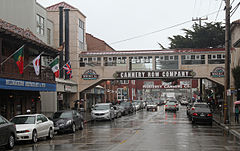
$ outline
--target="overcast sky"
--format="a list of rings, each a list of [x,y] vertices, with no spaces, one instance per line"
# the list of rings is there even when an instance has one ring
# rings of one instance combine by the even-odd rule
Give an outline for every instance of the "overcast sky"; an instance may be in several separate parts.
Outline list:
[[[171,37],[174,35],[185,35],[181,29],[185,28],[190,29],[194,23],[191,18],[208,17],[207,21],[202,21],[202,25],[206,22],[224,22],[225,14],[223,10],[225,6],[225,2],[222,0],[65,0],[65,2],[79,9],[86,17],[86,31],[94,36],[103,40],[115,49],[118,50],[137,50],[160,49],[158,42],[168,49],[170,42],[167,37]],[[62,0],[36,0],[45,7],[64,1]],[[240,8],[231,16],[231,22],[240,19]],[[233,8],[239,3],[239,0],[231,0]],[[221,5],[219,13],[218,12]]]

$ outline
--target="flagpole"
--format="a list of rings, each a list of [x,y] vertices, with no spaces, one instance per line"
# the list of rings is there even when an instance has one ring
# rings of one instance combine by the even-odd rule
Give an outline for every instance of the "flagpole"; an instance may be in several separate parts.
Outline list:
[[[30,62],[30,63],[25,66],[23,70],[25,70],[32,62],[36,57],[31,61]],[[44,52],[45,51],[41,52],[38,56],[43,54]]]
[[[16,51],[17,52],[25,46],[25,44],[18,49],[12,54],[1,63],[1,67],[8,59],[9,61],[9,57],[10,59],[15,53],[16,55]]]

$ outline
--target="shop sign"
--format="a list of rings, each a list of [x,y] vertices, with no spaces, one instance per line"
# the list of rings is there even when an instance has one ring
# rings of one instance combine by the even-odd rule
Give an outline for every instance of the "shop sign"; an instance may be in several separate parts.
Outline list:
[[[210,74],[211,76],[215,78],[219,78],[224,77],[224,68],[222,67],[216,67]]]
[[[83,75],[82,74],[82,79],[87,80],[94,80],[98,79],[99,76],[94,70],[90,69],[86,71],[85,71]]]
[[[191,70],[166,70],[162,71],[128,71],[116,72],[113,76],[118,79],[129,79],[146,78],[192,78],[195,74],[196,73]]]
[[[143,88],[146,89],[187,89],[191,88],[190,85],[143,85]]]
[[[37,91],[56,91],[56,84],[45,83],[29,81],[19,80],[8,79],[0,78],[0,89],[18,90]]]
[[[72,87],[69,85],[64,85],[64,90],[66,91],[70,91],[68,92],[72,91]]]

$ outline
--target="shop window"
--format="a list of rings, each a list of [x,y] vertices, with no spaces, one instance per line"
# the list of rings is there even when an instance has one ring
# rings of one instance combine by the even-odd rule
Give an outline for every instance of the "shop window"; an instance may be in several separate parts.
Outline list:
[[[185,58],[185,60],[191,60],[191,56],[190,55],[186,55]]]

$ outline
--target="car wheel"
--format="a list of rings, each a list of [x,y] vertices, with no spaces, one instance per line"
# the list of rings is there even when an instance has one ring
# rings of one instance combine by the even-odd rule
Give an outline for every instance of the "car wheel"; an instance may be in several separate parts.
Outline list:
[[[192,124],[195,124],[196,123],[195,120],[192,119]]]
[[[47,136],[48,139],[52,139],[54,136],[54,131],[51,127],[49,130],[48,138]]]
[[[81,120],[80,126],[80,130],[83,130],[84,126],[84,122],[82,121]]]
[[[72,127],[72,131],[71,129],[72,133],[75,133],[76,129],[76,126],[73,122]]]
[[[33,130],[32,137],[32,142],[35,143],[38,141],[37,134],[36,130]]]
[[[11,134],[8,139],[7,149],[8,147],[8,149],[12,149],[14,147],[15,143],[15,138],[13,134]]]

